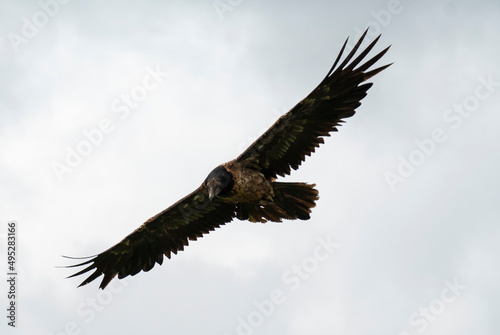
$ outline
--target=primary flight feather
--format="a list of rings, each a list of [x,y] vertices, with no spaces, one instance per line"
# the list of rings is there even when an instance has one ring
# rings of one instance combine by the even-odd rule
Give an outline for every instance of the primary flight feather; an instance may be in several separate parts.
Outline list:
[[[86,266],[70,277],[92,272],[79,286],[85,285],[104,274],[99,287],[103,290],[116,275],[119,279],[145,271],[149,271],[157,263],[161,265],[165,256],[169,258],[188,245],[188,240],[194,240],[231,221],[235,218],[257,222],[280,222],[284,219],[296,219],[307,220],[318,196],[315,184],[276,182],[277,177],[286,175],[299,166],[323,141],[344,119],[352,116],[372,84],[364,82],[392,64],[369,70],[387,51],[388,47],[362,64],[361,63],[377,42],[380,35],[355,58],[354,57],[367,33],[366,30],[351,51],[339,65],[348,40],[343,46],[336,60],[324,79],[309,95],[276,121],[268,130],[237,158],[215,168],[207,177],[200,187],[162,212],[152,217],[117,244],[105,251],[82,262],[68,267]]]

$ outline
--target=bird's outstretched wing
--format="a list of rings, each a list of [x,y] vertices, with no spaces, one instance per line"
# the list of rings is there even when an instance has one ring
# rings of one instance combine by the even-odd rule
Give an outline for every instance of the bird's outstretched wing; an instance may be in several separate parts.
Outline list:
[[[105,275],[99,287],[103,290],[117,274],[119,279],[123,278],[129,275],[134,275],[141,271],[148,271],[154,267],[155,263],[162,264],[164,255],[170,258],[171,254],[181,250],[188,245],[188,240],[194,240],[222,225],[232,220],[235,215],[236,205],[223,202],[216,198],[210,203],[206,189],[204,185],[162,212],[151,218],[120,242],[107,250],[81,263],[68,267],[87,266],[68,278],[74,277],[92,271],[91,275],[78,286],[86,285],[101,275]]]
[[[283,176],[290,173],[292,169],[296,170],[300,165],[323,141],[322,137],[329,136],[329,132],[336,131],[343,119],[352,116],[372,84],[364,82],[392,64],[388,64],[372,70],[368,69],[381,58],[387,51],[388,47],[363,64],[359,65],[374,46],[380,37],[379,35],[363,52],[353,59],[363,40],[366,35],[367,30],[341,64],[337,66],[347,45],[346,41],[332,67],[325,78],[311,93],[288,112],[279,118],[269,129],[238,157],[237,161],[259,170],[268,178],[275,178],[279,175]]]

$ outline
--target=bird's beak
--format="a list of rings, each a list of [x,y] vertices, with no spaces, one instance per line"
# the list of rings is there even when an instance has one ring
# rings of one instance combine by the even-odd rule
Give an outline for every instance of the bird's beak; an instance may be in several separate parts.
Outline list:
[[[212,201],[215,196],[215,191],[214,193],[213,189],[209,189],[208,192],[209,197],[209,201],[212,202]]]
[[[208,191],[209,201],[212,202],[215,197],[220,193],[221,189],[219,181],[216,179],[209,179],[207,183],[207,187]]]

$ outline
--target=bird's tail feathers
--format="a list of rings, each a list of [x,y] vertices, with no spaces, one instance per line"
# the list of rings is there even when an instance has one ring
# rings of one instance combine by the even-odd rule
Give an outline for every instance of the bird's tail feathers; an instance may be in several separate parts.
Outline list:
[[[310,218],[311,208],[315,207],[315,201],[319,199],[318,191],[314,188],[315,184],[309,184],[297,182],[272,182],[273,189],[275,194],[273,198],[263,204],[258,205],[250,204],[239,204],[237,217],[242,220],[248,220],[252,222],[260,222],[264,223],[268,221],[280,222],[284,219],[294,220],[296,219],[307,220]]]

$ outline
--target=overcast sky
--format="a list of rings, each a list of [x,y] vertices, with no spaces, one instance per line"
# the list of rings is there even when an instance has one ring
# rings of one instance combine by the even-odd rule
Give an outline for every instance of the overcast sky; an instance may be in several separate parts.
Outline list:
[[[17,330],[6,325],[7,283],[1,280],[2,334],[229,334],[411,335],[422,334],[498,334],[500,302],[499,150],[500,136],[500,4],[496,1],[256,1],[234,0],[198,1],[39,1],[0,2],[0,142],[0,225],[2,269],[6,269],[6,223],[16,221],[18,234]],[[63,279],[74,271],[55,267],[73,263],[60,255],[89,256],[106,250],[152,216],[195,189],[215,166],[234,158],[281,115],[309,93],[323,79],[348,35],[354,41],[368,25],[372,26],[367,41],[383,33],[373,53],[393,45],[379,64],[395,63],[371,80],[374,84],[356,113],[286,180],[316,183],[320,197],[309,221],[259,224],[235,221],[203,237],[160,266],[121,281],[115,279],[106,291],[98,290],[98,281],[77,289],[84,277]]]

